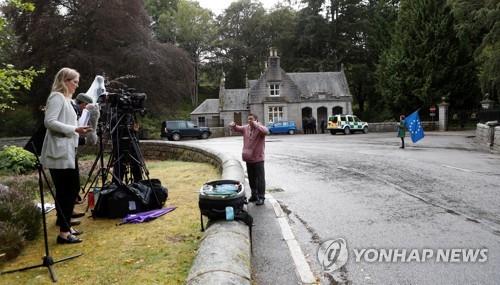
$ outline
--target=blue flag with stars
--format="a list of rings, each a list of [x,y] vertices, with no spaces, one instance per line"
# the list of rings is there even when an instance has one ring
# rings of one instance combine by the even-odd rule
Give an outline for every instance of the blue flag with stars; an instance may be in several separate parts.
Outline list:
[[[405,126],[410,133],[411,137],[413,143],[415,143],[424,137],[424,133],[422,125],[419,117],[418,110],[417,110],[405,118]]]

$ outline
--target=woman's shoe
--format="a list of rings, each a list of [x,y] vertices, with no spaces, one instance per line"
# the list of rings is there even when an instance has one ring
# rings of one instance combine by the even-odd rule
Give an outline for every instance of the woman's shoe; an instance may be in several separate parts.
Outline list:
[[[77,236],[83,234],[83,231],[81,230],[79,230],[72,228],[70,230],[71,235]]]
[[[75,218],[79,218],[85,216],[85,212],[79,212],[73,211],[72,216],[70,217]]]
[[[57,238],[57,243],[60,244],[69,244],[78,243],[82,242],[82,240],[75,236],[71,234],[66,237],[68,238],[64,238],[58,235]]]
[[[70,226],[80,225],[81,223],[81,221],[79,220],[71,219],[70,222]],[[60,224],[57,220],[56,222],[56,226],[60,226]]]

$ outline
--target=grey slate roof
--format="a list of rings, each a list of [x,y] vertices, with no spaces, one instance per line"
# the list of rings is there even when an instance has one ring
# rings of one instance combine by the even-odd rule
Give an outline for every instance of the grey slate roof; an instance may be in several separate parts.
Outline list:
[[[300,73],[286,73],[295,83],[299,89],[302,96],[308,96],[313,94],[320,93],[332,94],[335,96],[350,96],[348,86],[344,75],[340,72],[304,72]]]
[[[224,104],[223,109],[224,111],[239,110],[247,110],[248,98],[248,90],[246,89],[225,89]]]
[[[207,99],[199,105],[194,111],[190,113],[191,115],[206,114],[214,114],[219,113],[219,99]]]

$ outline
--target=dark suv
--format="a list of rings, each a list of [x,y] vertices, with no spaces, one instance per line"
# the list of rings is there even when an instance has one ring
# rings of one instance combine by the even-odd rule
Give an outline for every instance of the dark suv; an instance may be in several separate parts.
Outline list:
[[[177,141],[184,137],[195,137],[199,138],[206,139],[211,135],[211,130],[207,127],[199,127],[195,125],[189,121],[185,121],[178,120],[174,121],[164,121],[162,124],[161,137],[165,137],[169,140]]]

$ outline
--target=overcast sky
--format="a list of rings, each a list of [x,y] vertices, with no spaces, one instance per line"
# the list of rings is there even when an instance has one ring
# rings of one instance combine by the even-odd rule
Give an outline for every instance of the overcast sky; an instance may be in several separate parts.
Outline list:
[[[237,1],[232,0],[198,0],[199,3],[201,7],[206,8],[211,10],[215,13],[214,14],[218,15],[225,9],[229,7],[230,3],[235,2]],[[283,0],[260,0],[259,2],[263,4],[265,9],[267,10],[273,7],[279,2],[283,2]]]

